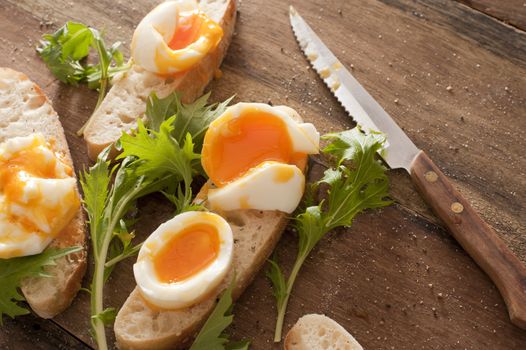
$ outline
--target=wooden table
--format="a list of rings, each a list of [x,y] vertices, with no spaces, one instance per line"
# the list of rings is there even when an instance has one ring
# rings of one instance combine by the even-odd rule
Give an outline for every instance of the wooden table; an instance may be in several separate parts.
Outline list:
[[[519,257],[526,263],[526,101],[526,6],[523,1],[463,0],[472,7],[450,0],[314,1],[290,1],[347,67],[408,133],[419,148],[425,149]],[[324,313],[340,322],[368,349],[526,349],[526,332],[510,324],[503,301],[493,284],[456,243],[417,194],[406,173],[390,171],[391,193],[397,204],[379,211],[372,211],[358,217],[351,229],[332,232],[310,256],[296,283],[285,322],[286,330],[304,313]],[[237,93],[235,101],[254,101],[290,105],[325,133],[354,125],[303,58],[289,28],[287,1],[244,0],[240,6],[236,33],[223,67],[223,78],[212,83],[213,99],[218,101]],[[42,33],[53,31],[67,20],[77,20],[105,30],[108,41],[123,40],[129,43],[133,28],[158,0],[124,1],[0,0],[0,65],[23,71],[44,88],[62,119],[78,170],[88,165],[83,142],[74,133],[95,106],[96,92],[66,86],[55,80],[33,50]],[[87,349],[94,345],[88,333],[88,296],[82,292],[67,311],[50,321],[30,316],[5,320],[0,330],[0,349]],[[235,306],[235,322],[230,332],[235,339],[251,338],[255,349],[280,349],[271,342],[276,310],[269,283],[261,272]],[[170,215],[173,209],[157,195],[140,202],[139,240],[143,238]],[[106,288],[107,305],[120,306],[134,285],[130,259],[116,268]],[[295,255],[296,238],[292,232],[285,233],[277,249],[283,263],[289,268]]]

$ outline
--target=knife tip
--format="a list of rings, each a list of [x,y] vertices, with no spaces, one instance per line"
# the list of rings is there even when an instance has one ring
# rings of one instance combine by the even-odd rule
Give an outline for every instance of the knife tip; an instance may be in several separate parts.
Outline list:
[[[297,15],[297,11],[295,9],[291,4],[289,7],[289,14],[291,17]]]

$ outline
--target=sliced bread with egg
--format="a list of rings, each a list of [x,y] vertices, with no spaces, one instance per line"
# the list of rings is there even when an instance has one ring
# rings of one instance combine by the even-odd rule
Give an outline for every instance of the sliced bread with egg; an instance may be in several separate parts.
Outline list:
[[[277,243],[288,223],[290,215],[279,211],[241,209],[220,213],[231,226],[234,242],[232,264],[229,272],[216,290],[204,300],[187,308],[176,310],[162,310],[151,306],[144,300],[138,288],[133,291],[119,311],[114,326],[117,344],[120,349],[174,349],[183,347],[195,336],[215,306],[219,295],[229,284],[235,273],[236,283],[233,293],[234,300],[239,297],[265,263]],[[281,109],[296,121],[301,123],[301,117],[292,109],[280,106],[275,108]],[[209,181],[201,190],[195,200],[200,202],[206,198],[211,185]]]
[[[86,127],[84,134],[90,159],[95,160],[97,156],[103,149],[117,141],[123,132],[128,132],[136,128],[138,119],[144,116],[147,100],[151,93],[155,92],[159,97],[164,97],[175,91],[181,93],[183,102],[190,103],[203,94],[205,88],[217,72],[226,53],[233,34],[236,17],[236,0],[198,0],[198,8],[222,28],[223,32],[222,38],[218,45],[204,56],[199,62],[184,72],[176,75],[160,75],[148,71],[134,63],[130,70],[114,78],[112,87]]]
[[[57,114],[53,109],[51,104],[38,86],[21,73],[10,69],[0,67],[0,143],[15,137],[27,136],[37,132],[43,135],[45,139],[54,143],[54,150],[60,154],[64,162],[73,168],[73,164],[63,129]],[[84,219],[81,208],[76,215],[51,243],[49,247],[62,248],[76,246],[80,246],[84,249],[56,260],[56,265],[46,267],[45,271],[51,277],[34,277],[23,280],[22,285],[22,291],[27,301],[35,313],[44,318],[51,318],[61,312],[69,306],[81,286],[81,281],[86,269],[87,254],[86,249],[86,235]]]
[[[338,323],[327,316],[316,314],[309,314],[300,318],[287,334],[284,345],[284,350],[310,350],[314,349],[321,350],[363,350],[362,346],[357,342],[353,336],[349,333]]]

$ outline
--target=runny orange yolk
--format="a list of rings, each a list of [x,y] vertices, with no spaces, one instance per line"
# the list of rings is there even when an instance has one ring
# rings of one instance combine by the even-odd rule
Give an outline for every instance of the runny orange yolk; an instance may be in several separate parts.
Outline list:
[[[21,202],[24,194],[25,181],[23,177],[24,173],[30,176],[48,179],[52,179],[57,178],[56,169],[56,163],[59,156],[55,154],[55,158],[48,160],[38,147],[43,146],[49,148],[53,146],[49,144],[41,144],[36,140],[29,147],[16,153],[8,159],[4,160],[0,159],[0,192],[4,194],[6,201],[18,203],[24,203],[23,207],[33,210],[38,209],[41,198],[37,197],[26,203]],[[29,230],[38,231],[35,225],[27,219],[21,217],[13,218],[9,220],[17,221]],[[46,222],[51,222],[56,215],[55,210],[46,210],[42,213],[46,218]],[[66,174],[72,176],[72,169],[66,166]],[[72,205],[78,205],[78,198],[72,198]]]
[[[220,187],[242,176],[248,171],[266,161],[273,161],[297,165],[300,169],[304,169],[306,158],[306,154],[294,153],[292,143],[285,122],[278,117],[268,113],[255,110],[247,112],[242,116],[226,121],[227,125],[221,125],[219,131],[210,129],[205,137],[202,155],[203,165],[208,175],[215,185]],[[290,176],[288,172],[276,180],[286,181]]]
[[[7,200],[19,202],[23,194],[24,181],[21,177],[21,173],[25,173],[37,177],[50,179],[55,177],[55,172],[56,160],[47,161],[42,153],[38,149],[38,145],[36,143],[29,148],[16,153],[13,157],[4,161],[0,160],[0,192],[3,192]]]
[[[171,68],[177,67],[178,73],[171,73],[176,76],[189,69],[200,61],[205,54],[214,49],[219,43],[223,35],[223,30],[218,24],[209,18],[204,13],[196,11],[196,12],[178,18],[176,28],[171,39],[167,44],[169,50],[167,51],[158,48],[155,53],[155,64],[158,70],[158,74],[164,75],[169,73]],[[193,44],[197,44],[188,51],[184,51]]]
[[[173,50],[179,50],[185,48],[192,43],[196,41],[199,36],[201,28],[203,24],[204,20],[203,16],[196,13],[194,13],[188,16],[180,17],[175,31],[171,40],[168,44],[168,47]]]
[[[159,280],[164,283],[172,283],[184,280],[194,275],[211,264],[215,260],[219,253],[220,241],[218,232],[216,227],[212,225],[204,223],[196,223],[185,228],[168,242],[154,257],[153,262],[155,271]]]

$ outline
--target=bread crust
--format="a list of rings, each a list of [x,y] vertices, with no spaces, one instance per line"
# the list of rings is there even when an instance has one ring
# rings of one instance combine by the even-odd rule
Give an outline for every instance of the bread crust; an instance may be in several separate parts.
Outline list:
[[[182,93],[182,101],[186,103],[192,102],[203,94],[205,88],[212,79],[226,54],[233,34],[236,17],[236,0],[199,0],[199,4],[203,11],[218,23],[223,28],[223,37],[216,49],[207,54],[200,62],[180,77],[164,77],[147,71],[134,64],[129,71],[114,78],[113,85],[94,115],[92,120],[84,131],[84,138],[87,145],[89,159],[95,160],[100,152],[109,145],[115,143],[124,132],[129,132],[137,127],[137,119],[143,118],[148,98],[152,92],[156,92],[159,97],[165,97],[175,91]]]
[[[0,143],[12,137],[25,136],[35,132],[41,132],[48,140],[53,139],[55,143],[55,150],[63,155],[63,159],[73,168],[73,164],[63,129],[57,114],[53,109],[51,103],[36,84],[30,81],[26,75],[8,68],[0,68],[0,132]],[[51,247],[62,248],[74,246],[82,246],[82,250],[56,260],[56,265],[46,267],[45,271],[52,277],[37,277],[27,278],[22,281],[22,291],[27,301],[35,313],[44,318],[49,318],[53,317],[68,307],[80,288],[82,279],[86,270],[87,259],[85,221],[81,207],[78,213],[50,244]]]

